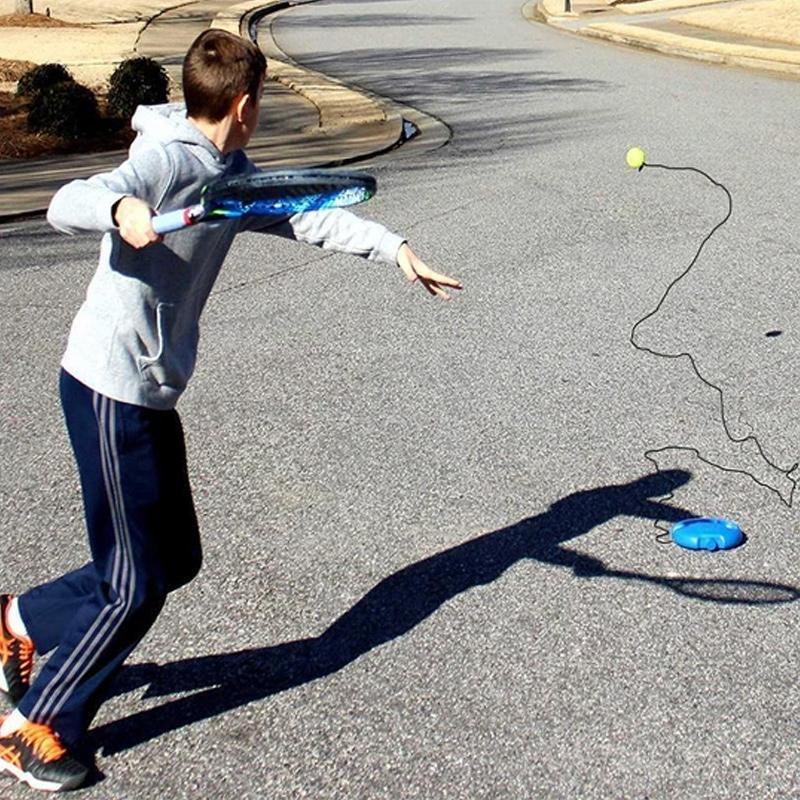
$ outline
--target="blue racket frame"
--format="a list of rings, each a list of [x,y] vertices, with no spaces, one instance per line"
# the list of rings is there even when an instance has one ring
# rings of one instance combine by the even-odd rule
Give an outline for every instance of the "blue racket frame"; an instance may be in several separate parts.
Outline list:
[[[376,178],[364,172],[334,172],[316,169],[263,171],[247,176],[224,179],[204,187],[200,203],[153,217],[153,230],[159,234],[175,231],[204,221],[237,218],[250,215],[285,217],[301,212],[352,206],[370,199],[377,191]]]

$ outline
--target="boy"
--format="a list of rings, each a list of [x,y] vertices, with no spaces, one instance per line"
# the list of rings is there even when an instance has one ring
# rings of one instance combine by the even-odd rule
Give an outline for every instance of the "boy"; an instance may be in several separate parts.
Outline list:
[[[248,219],[206,223],[159,238],[152,229],[152,214],[194,203],[202,186],[216,179],[256,171],[242,151],[256,127],[267,62],[254,44],[213,28],[199,35],[187,53],[183,67],[184,104],[138,109],[133,121],[138,134],[126,162],[112,172],[62,186],[51,202],[47,220],[61,232],[103,231],[99,265],[71,328],[60,377],[62,405],[81,481],[92,562],[18,597],[0,595],[0,687],[18,707],[0,723],[0,768],[37,789],[56,791],[80,787],[89,772],[74,754],[117,671],[154,622],[169,592],[192,580],[201,566],[201,546],[187,472],[182,426],[174,407],[194,369],[199,317],[236,232],[267,227],[273,233],[399,265],[409,281],[418,280],[433,295],[448,299],[444,287],[460,288],[459,282],[426,268],[400,236],[343,210],[302,213],[280,222]],[[34,682],[30,682],[34,656],[53,651]]]

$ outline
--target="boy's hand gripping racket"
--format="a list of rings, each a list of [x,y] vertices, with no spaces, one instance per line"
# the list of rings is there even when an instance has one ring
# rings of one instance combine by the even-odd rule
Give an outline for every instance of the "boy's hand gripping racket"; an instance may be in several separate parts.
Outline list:
[[[249,215],[288,216],[305,211],[351,206],[369,200],[376,193],[376,181],[371,175],[358,172],[330,172],[317,169],[261,171],[249,176],[219,180],[203,188],[199,204],[155,216],[152,220],[153,230],[158,234],[168,233],[202,222]]]

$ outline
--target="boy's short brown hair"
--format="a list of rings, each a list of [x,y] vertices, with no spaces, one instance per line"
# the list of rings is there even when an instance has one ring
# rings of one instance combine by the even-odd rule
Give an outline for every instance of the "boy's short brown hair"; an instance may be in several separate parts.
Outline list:
[[[188,116],[216,122],[225,117],[236,97],[246,93],[256,99],[260,82],[266,72],[266,59],[258,47],[252,42],[222,30],[212,28],[206,30],[195,39],[184,58],[182,80]]]

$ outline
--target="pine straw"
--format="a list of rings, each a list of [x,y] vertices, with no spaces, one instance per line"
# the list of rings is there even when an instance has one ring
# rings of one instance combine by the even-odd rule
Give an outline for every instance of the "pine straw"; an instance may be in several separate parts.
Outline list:
[[[0,160],[22,159],[48,155],[96,152],[113,149],[123,149],[128,147],[134,135],[128,124],[103,118],[96,135],[74,141],[65,141],[51,135],[31,132],[27,126],[27,117],[31,99],[27,97],[16,97],[13,93],[0,91]],[[105,97],[98,97],[101,113],[106,111]]]
[[[0,26],[5,27],[82,27],[82,26],[67,22],[41,14],[34,13],[32,14],[14,14],[0,15]]]
[[[36,66],[33,62],[17,60],[0,59],[0,82],[17,82],[23,74]]]

